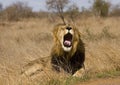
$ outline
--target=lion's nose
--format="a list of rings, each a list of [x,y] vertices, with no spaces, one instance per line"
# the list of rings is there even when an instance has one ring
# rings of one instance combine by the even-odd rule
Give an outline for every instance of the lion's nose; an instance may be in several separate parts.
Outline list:
[[[69,30],[73,29],[70,27],[65,28],[68,30]]]

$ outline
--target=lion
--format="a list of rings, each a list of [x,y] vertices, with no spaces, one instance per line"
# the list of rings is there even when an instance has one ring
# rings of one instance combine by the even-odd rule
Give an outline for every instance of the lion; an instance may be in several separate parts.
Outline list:
[[[68,73],[69,73],[74,76],[81,76],[83,73],[85,68],[84,64],[85,58],[85,49],[83,41],[81,40],[81,36],[79,30],[74,26],[76,25],[68,24],[59,24],[55,26],[53,30],[54,43],[51,53],[51,60],[52,68],[58,72],[61,72],[59,71],[63,70]]]
[[[49,68],[54,71],[59,72],[64,71],[64,72],[74,76],[80,77],[83,76],[85,69],[84,63],[85,59],[85,50],[83,41],[81,40],[81,36],[79,30],[74,26],[76,25],[70,24],[59,24],[55,26],[53,30],[53,34],[54,42],[53,47],[51,51],[50,56],[44,58],[40,58],[33,61],[29,63],[23,68],[22,73],[23,74],[31,76],[31,75],[38,74],[38,72],[40,72],[45,71],[45,67],[47,69]]]

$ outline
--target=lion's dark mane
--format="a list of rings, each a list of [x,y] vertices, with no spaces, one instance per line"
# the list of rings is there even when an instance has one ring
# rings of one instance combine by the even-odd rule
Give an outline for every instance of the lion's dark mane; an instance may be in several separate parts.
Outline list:
[[[69,60],[65,57],[68,56],[68,52],[64,52],[60,55],[58,55],[58,54],[54,52],[55,53],[51,53],[51,62],[53,69],[54,69],[59,72],[61,68],[65,71],[71,74],[73,74],[78,70],[83,67],[84,67],[85,55],[85,49],[84,44],[80,38],[78,45],[77,44],[77,49],[75,53],[73,54]]]

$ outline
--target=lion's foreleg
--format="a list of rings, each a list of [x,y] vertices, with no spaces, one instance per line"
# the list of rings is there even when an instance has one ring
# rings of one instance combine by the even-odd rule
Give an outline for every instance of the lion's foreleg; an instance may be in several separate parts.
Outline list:
[[[83,77],[85,74],[85,66],[83,64],[82,68],[77,71],[73,74],[73,76],[78,77]]]

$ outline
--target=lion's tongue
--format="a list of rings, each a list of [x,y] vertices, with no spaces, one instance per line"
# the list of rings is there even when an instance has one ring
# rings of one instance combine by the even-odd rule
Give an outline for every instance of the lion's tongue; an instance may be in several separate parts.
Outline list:
[[[65,40],[64,43],[64,45],[69,46],[71,46],[71,41],[67,40]]]

